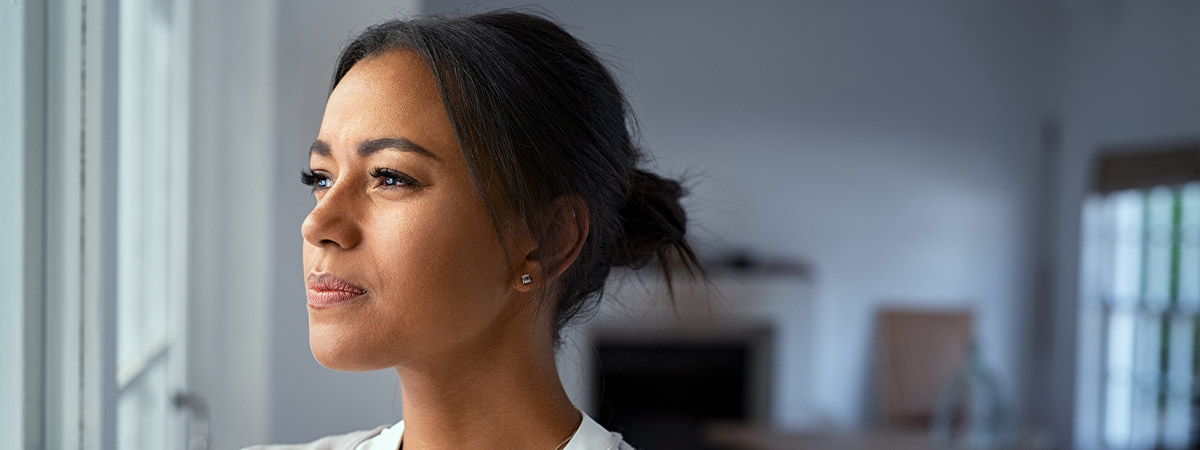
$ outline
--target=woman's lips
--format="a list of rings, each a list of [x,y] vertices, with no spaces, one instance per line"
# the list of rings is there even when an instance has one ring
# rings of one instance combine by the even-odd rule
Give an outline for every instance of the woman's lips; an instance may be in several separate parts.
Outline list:
[[[309,306],[320,308],[325,308],[338,305],[366,294],[366,290],[330,274],[320,274],[314,273],[309,275],[307,286],[307,301]]]

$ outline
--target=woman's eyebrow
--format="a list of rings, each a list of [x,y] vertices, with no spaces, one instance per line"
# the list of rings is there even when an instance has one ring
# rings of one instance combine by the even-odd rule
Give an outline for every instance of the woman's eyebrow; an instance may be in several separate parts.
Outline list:
[[[422,146],[406,138],[380,138],[363,141],[357,148],[357,153],[362,157],[367,157],[381,150],[387,149],[415,153],[435,160],[441,162],[440,158],[430,151]],[[329,144],[317,138],[310,147],[310,154],[315,154],[323,156],[330,156],[332,152]]]

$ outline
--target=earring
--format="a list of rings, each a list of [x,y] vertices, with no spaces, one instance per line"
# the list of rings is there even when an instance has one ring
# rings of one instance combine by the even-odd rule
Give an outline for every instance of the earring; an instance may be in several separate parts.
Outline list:
[[[532,282],[531,278],[529,274],[523,274],[521,277],[521,282],[523,285],[527,285],[531,283]]]

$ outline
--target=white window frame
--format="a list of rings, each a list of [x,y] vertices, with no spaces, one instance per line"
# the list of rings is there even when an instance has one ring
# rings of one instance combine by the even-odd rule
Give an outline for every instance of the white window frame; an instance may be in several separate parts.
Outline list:
[[[0,80],[6,103],[0,113],[0,131],[13,138],[14,145],[4,147],[4,159],[14,165],[3,195],[7,220],[0,220],[0,231],[21,243],[18,251],[5,252],[0,259],[0,280],[11,295],[4,296],[3,308],[16,314],[5,314],[0,352],[6,370],[0,377],[3,398],[17,401],[0,401],[0,448],[78,448],[83,447],[80,410],[82,373],[81,366],[81,202],[82,189],[81,104],[83,9],[82,0],[59,0],[48,2],[20,0],[0,5],[0,25],[7,35],[0,41],[0,54],[5,64]]]
[[[82,358],[83,292],[82,288],[83,178],[82,106],[84,0],[54,0],[46,3],[46,122],[44,188],[45,199],[44,274],[44,363],[43,432],[45,448],[83,448],[83,431],[80,427],[83,377]]]
[[[0,232],[14,243],[17,250],[0,253],[0,280],[7,292],[0,299],[0,305],[6,312],[0,319],[0,365],[8,369],[0,372],[0,448],[37,448],[41,446],[41,364],[42,344],[41,331],[43,194],[40,179],[44,162],[41,150],[45,139],[44,82],[40,75],[43,68],[45,9],[40,2],[26,0],[0,2],[0,98],[6,99],[0,106],[0,131],[10,143],[0,147],[0,155],[12,168],[5,189],[0,190],[0,207],[5,212],[0,218]]]
[[[0,99],[0,131],[12,139],[0,155],[12,165],[6,189],[0,191],[0,231],[18,244],[17,251],[0,252],[0,280],[9,295],[0,296],[0,305],[6,312],[0,320],[0,386],[0,448],[116,448],[116,293],[117,183],[118,43],[118,18],[122,0],[16,0],[0,3]],[[186,184],[188,123],[189,0],[172,0],[179,7],[180,39],[171,43],[183,64],[171,69],[184,76],[172,89],[180,98],[169,119],[174,130],[173,143],[184,149],[176,173]],[[185,249],[173,249],[173,259],[181,262],[168,281],[182,298],[187,288]],[[188,207],[185,187],[182,202],[171,205],[172,219],[186,223]],[[182,307],[177,309],[180,336],[187,336]],[[186,247],[185,232],[172,241]],[[179,447],[186,445],[180,433]]]
[[[188,251],[189,171],[189,0],[117,0],[118,79],[116,88],[118,144],[112,159],[116,160],[115,178],[105,184],[116,187],[115,253],[110,257],[116,268],[116,325],[111,329],[116,335],[116,445],[123,449],[157,449],[186,443],[183,410],[175,406],[175,395],[186,392],[187,328]]]

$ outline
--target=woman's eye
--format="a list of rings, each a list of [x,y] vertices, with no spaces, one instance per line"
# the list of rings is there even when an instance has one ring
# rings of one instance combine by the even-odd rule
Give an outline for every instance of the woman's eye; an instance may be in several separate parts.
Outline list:
[[[383,168],[377,168],[372,171],[371,176],[377,178],[382,185],[388,187],[409,187],[413,188],[421,186],[415,179],[397,171]]]
[[[301,174],[301,182],[306,185],[311,186],[314,191],[321,189],[326,189],[332,186],[332,179],[322,172],[317,172],[305,170]]]

